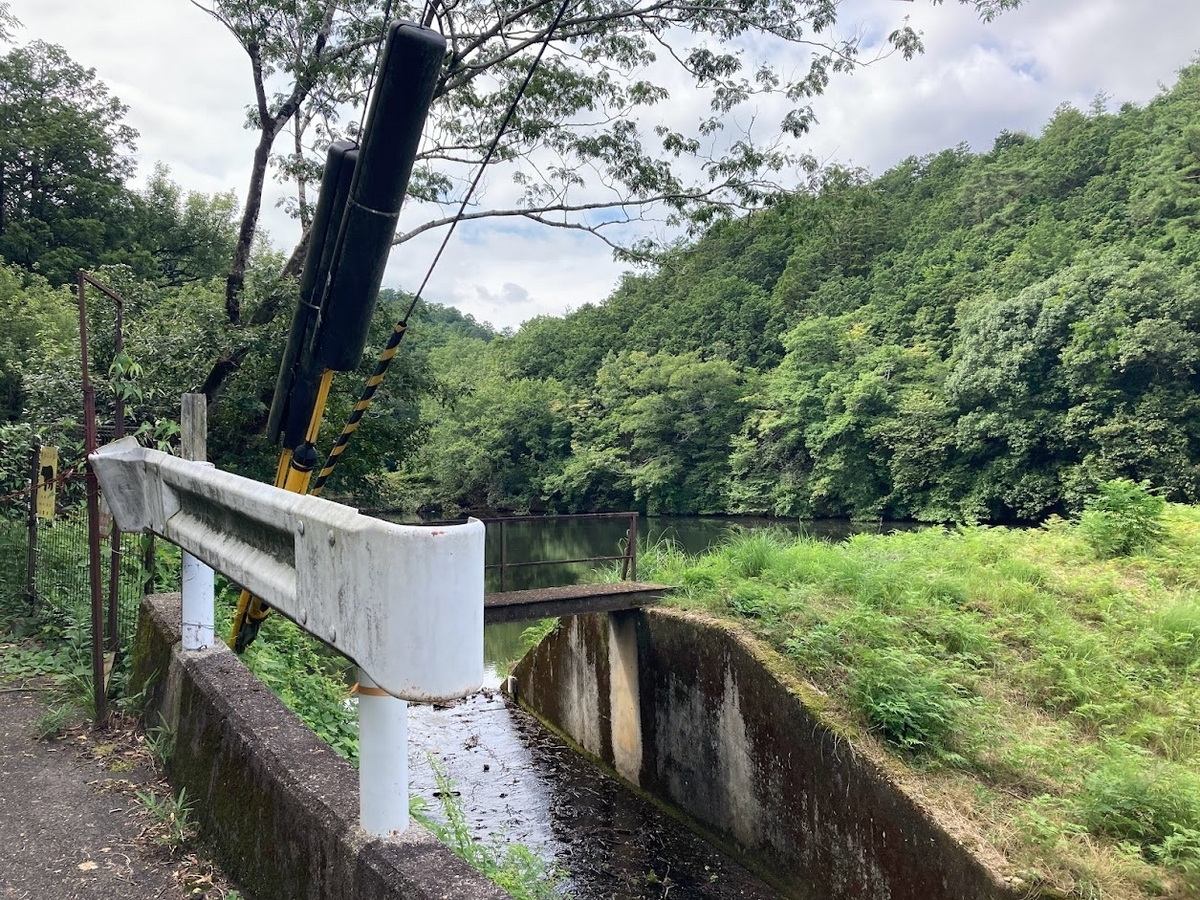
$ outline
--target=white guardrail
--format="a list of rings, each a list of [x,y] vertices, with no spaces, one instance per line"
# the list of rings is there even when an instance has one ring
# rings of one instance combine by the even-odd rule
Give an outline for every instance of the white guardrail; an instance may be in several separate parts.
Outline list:
[[[356,510],[321,498],[295,494],[196,462],[140,447],[132,437],[102,447],[89,457],[106,501],[122,531],[151,532],[171,542],[254,593],[304,629],[344,653],[360,666],[360,769],[363,827],[377,835],[402,831],[407,825],[407,747],[406,701],[451,700],[475,692],[483,682],[484,525],[474,519],[463,525],[427,527],[399,525],[360,515]]]

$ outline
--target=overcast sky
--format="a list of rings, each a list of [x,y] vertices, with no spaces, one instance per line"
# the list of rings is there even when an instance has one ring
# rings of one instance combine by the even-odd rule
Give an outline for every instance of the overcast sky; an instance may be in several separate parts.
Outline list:
[[[842,25],[885,35],[907,15],[924,36],[926,55],[908,63],[895,56],[849,76],[835,76],[827,95],[816,103],[819,122],[804,147],[822,160],[862,165],[878,174],[908,155],[929,153],[964,142],[985,151],[1001,129],[1037,132],[1064,101],[1085,109],[1102,93],[1114,109],[1126,102],[1145,103],[1200,51],[1200,4],[1195,0],[1026,0],[1022,8],[986,25],[951,0],[936,8],[927,0],[842,0]],[[138,130],[140,177],[160,161],[170,166],[172,178],[190,190],[245,192],[255,136],[242,127],[252,90],[247,59],[228,33],[185,0],[9,0],[24,28],[16,34],[18,43],[38,38],[62,45],[75,60],[91,68],[129,108],[127,122]],[[453,305],[499,327],[514,326],[538,314],[554,314],[605,298],[622,271],[603,243],[590,236],[510,222],[460,225],[425,294],[429,299]],[[415,290],[440,240],[439,231],[394,250],[385,285]],[[273,205],[285,189],[274,184],[261,220],[280,249],[291,249],[299,227]],[[677,89],[662,115],[685,115],[688,97]],[[777,109],[762,109],[761,121],[776,118]]]

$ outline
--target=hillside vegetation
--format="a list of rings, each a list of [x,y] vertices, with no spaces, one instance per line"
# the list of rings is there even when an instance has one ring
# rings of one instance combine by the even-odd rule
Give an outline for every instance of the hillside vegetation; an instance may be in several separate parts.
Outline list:
[[[1060,108],[1037,136],[1003,131],[986,154],[959,148],[903,161],[880,176],[833,166],[748,218],[714,225],[706,234],[657,258],[651,270],[627,276],[606,300],[502,334],[437,303],[421,304],[387,382],[328,490],[367,506],[403,504],[443,514],[468,509],[585,511],[633,507],[651,513],[734,513],[989,522],[1033,522],[1075,510],[1098,483],[1118,477],[1147,482],[1174,502],[1195,503],[1200,493],[1200,75],[1198,63],[1146,106]],[[128,430],[168,440],[181,393],[200,389],[212,397],[209,446],[217,465],[265,480],[274,474],[278,452],[263,436],[296,286],[286,259],[259,243],[239,298],[248,315],[229,320],[226,264],[239,235],[234,198],[183,192],[160,167],[138,192],[127,187],[132,136],[120,122],[125,110],[88,71],[43,47],[53,85],[27,76],[31,50],[16,48],[0,61],[0,76],[34,97],[56,85],[56,104],[25,102],[11,109],[22,139],[43,154],[68,153],[48,121],[92,110],[88,132],[106,162],[76,153],[64,184],[37,181],[35,159],[8,173],[0,235],[0,310],[9,326],[0,339],[0,418],[38,429],[48,444],[77,440],[80,415],[76,301],[67,283],[82,264],[125,297],[124,351],[115,353],[114,308],[94,290],[88,303],[91,365],[103,425],[112,420],[114,394],[125,396]],[[341,376],[334,382],[321,449],[353,408],[363,381]],[[384,290],[368,346],[380,348],[412,298]],[[375,365],[370,353],[357,372],[364,379]]]
[[[628,275],[608,299],[558,318],[542,317],[492,341],[456,337],[431,353],[431,367],[452,386],[453,405],[424,409],[433,422],[430,440],[399,481],[402,496],[430,506],[581,510],[630,506],[657,513],[731,512],[956,521],[1029,522],[1074,509],[1098,482],[1117,477],[1148,481],[1175,501],[1194,502],[1200,494],[1200,229],[1200,65],[1145,107],[1060,109],[1038,136],[1003,132],[986,154],[958,148],[904,161],[876,179],[858,170],[827,169],[811,188],[743,221],[718,225],[695,244],[677,248],[650,274]]]

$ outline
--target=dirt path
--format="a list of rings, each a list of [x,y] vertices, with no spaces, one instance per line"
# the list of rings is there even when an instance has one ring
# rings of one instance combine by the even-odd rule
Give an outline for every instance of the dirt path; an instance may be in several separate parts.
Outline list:
[[[50,740],[37,740],[34,725],[44,711],[40,693],[21,690],[22,684],[0,684],[0,897],[4,900],[73,900],[78,897],[129,900],[201,898],[220,900],[239,896],[211,866],[182,848],[172,849],[163,840],[171,826],[149,815],[135,792],[167,797],[167,788],[155,770],[143,737],[130,727],[117,727],[101,733],[83,726]]]

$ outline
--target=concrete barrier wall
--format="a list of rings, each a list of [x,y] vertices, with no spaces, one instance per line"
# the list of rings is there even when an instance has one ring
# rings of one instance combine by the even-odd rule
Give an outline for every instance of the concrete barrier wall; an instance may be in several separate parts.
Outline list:
[[[514,675],[519,701],[631,784],[682,813],[699,829],[789,896],[806,900],[1005,900],[1022,896],[944,829],[881,768],[820,716],[821,696],[796,684],[788,688],[771,671],[779,661],[770,651],[722,624],[666,608],[570,617],[519,664]]]
[[[352,766],[323,743],[266,689],[222,643],[210,650],[182,654],[180,647],[180,596],[159,594],[143,601],[134,658],[133,691],[145,690],[147,727],[165,727],[173,745],[167,761],[168,776],[175,788],[187,790],[204,833],[223,865],[256,900],[498,900],[509,896],[468,866],[415,822],[402,836],[383,839],[370,837],[359,828],[358,774]]]

